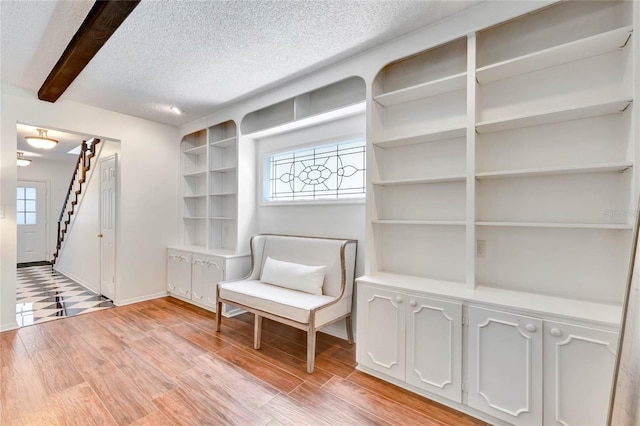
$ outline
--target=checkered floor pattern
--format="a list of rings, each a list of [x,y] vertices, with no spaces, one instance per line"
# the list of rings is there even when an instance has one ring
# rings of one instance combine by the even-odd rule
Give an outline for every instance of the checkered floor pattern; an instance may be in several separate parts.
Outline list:
[[[54,270],[50,266],[34,266],[17,269],[17,285],[16,318],[19,326],[25,326],[44,322],[56,319],[109,308],[114,306],[110,300],[94,293]]]

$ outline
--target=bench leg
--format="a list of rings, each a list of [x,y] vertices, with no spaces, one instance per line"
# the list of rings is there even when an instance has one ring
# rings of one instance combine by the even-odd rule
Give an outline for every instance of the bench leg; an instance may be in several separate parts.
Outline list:
[[[221,329],[222,306],[223,305],[222,302],[218,302],[217,304],[216,317],[216,332],[219,332]]]
[[[353,334],[352,319],[351,315],[350,315],[345,318],[345,319],[347,335],[349,344],[353,344],[354,342]]]
[[[309,329],[307,333],[307,371],[309,374],[313,373],[314,367],[315,358],[316,338],[316,331],[313,329]]]
[[[260,349],[261,344],[261,340],[262,322],[263,318],[257,314],[255,314],[254,329],[254,349],[258,350],[259,349]]]

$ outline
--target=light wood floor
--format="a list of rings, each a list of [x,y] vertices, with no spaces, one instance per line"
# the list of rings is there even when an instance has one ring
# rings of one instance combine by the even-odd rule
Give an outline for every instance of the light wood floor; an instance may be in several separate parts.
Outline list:
[[[355,425],[364,424],[441,425],[478,425],[483,423],[355,370],[355,346],[319,332],[315,373],[309,376],[305,371],[305,336],[300,331],[265,320],[260,352],[252,348],[252,316],[243,315],[233,319],[223,318],[222,333],[214,333],[215,315],[173,298],[165,298],[29,326],[0,334],[1,389],[0,400],[0,425],[171,425],[253,424],[274,425]]]

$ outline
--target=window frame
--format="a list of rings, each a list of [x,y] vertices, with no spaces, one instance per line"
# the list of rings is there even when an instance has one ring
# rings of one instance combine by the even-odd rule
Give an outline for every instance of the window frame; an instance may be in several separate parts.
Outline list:
[[[367,165],[367,143],[365,135],[345,135],[342,137],[338,137],[322,140],[317,140],[310,142],[293,146],[290,145],[276,150],[264,152],[262,155],[260,179],[261,179],[260,190],[258,197],[260,206],[279,206],[288,205],[295,206],[329,204],[364,204],[366,199],[367,185],[366,179]],[[349,196],[329,198],[330,197],[290,199],[271,199],[271,182],[272,158],[275,156],[289,153],[293,154],[300,151],[304,151],[312,149],[319,149],[334,146],[356,144],[360,142],[363,157],[362,161],[363,169],[359,169],[356,173],[360,172],[364,173],[362,184],[362,193]]]

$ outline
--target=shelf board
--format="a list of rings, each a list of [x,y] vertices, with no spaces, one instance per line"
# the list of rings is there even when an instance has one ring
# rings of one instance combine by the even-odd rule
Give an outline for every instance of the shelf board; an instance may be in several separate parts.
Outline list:
[[[430,220],[374,220],[371,222],[375,224],[388,225],[414,225],[437,226],[465,226],[467,221],[452,221]]]
[[[383,106],[390,106],[413,101],[463,89],[466,88],[466,84],[467,72],[458,74],[420,84],[375,96],[374,100]]]
[[[574,174],[611,172],[622,172],[633,167],[633,162],[622,162],[618,163],[613,163],[595,164],[579,166],[551,167],[543,168],[506,171],[476,173],[476,179],[493,179],[536,176],[548,176]]]
[[[199,199],[206,198],[206,194],[201,194],[203,195],[185,195],[184,194],[183,199]]]
[[[374,181],[372,185],[383,186],[413,185],[420,184],[443,183],[452,182],[461,182],[466,180],[466,175],[453,175],[449,176],[439,176],[422,178],[412,179],[385,180],[381,181]]]
[[[234,136],[228,138],[216,141],[210,142],[209,146],[213,147],[228,148],[234,146],[236,142],[236,136]]]
[[[209,218],[212,220],[235,220],[238,218],[234,217],[218,216],[214,217]]]
[[[184,173],[183,176],[185,178],[195,178],[199,177],[204,176],[206,175],[206,171],[195,171],[197,172]]]
[[[481,226],[512,227],[522,227],[545,228],[560,228],[583,229],[627,230],[631,230],[633,225],[623,224],[604,224],[582,223],[551,223],[529,222],[531,223],[523,222],[490,222],[482,221],[480,222],[476,222],[476,225]]]
[[[210,169],[210,172],[219,173],[226,173],[236,171],[237,167],[233,166],[231,167],[225,167]]]
[[[206,145],[201,145],[199,146],[187,149],[182,152],[185,154],[196,155],[200,155],[205,153],[206,151]]]
[[[382,148],[388,148],[406,146],[424,143],[434,142],[444,140],[458,138],[466,136],[466,126],[456,126],[454,127],[439,129],[426,133],[405,137],[395,138],[377,141],[372,142],[374,145]]]
[[[548,110],[540,113],[517,116],[498,120],[483,121],[476,124],[476,131],[479,133],[488,133],[501,131],[518,128],[549,124],[611,114],[624,112],[633,101],[630,99],[619,99],[610,101],[576,107]]]
[[[194,217],[186,216],[182,218],[185,220],[204,220],[207,218],[205,217]]]
[[[214,196],[224,197],[227,196],[234,196],[238,194],[235,192],[231,192],[231,191],[229,192],[224,192],[212,193],[209,195]]]
[[[607,53],[622,48],[627,42],[633,30],[631,25],[546,49],[486,66],[476,70],[476,78],[480,84],[487,83],[571,62]]]

